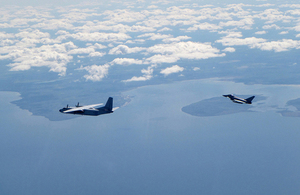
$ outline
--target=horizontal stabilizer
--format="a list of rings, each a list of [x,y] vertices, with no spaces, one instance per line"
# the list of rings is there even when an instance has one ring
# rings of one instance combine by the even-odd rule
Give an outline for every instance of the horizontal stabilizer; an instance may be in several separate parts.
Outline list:
[[[119,109],[119,107],[115,107],[111,110],[114,111],[116,110]]]

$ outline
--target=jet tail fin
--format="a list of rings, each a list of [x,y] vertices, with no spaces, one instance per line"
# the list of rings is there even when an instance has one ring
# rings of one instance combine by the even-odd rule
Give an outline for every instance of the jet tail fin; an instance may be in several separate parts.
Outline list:
[[[104,107],[109,110],[112,111],[113,107],[113,98],[111,97],[109,97]]]
[[[255,97],[256,96],[252,96],[250,97],[246,99],[245,99],[247,104],[252,104],[252,101]]]

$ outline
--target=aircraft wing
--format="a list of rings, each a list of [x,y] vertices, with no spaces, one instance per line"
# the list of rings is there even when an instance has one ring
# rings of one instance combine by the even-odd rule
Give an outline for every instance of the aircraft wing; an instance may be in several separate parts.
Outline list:
[[[83,111],[85,110],[80,107],[76,108],[73,108],[68,110],[62,111],[65,113],[79,112],[85,112]]]
[[[83,107],[87,109],[91,109],[97,107],[101,105],[103,105],[103,103],[99,103],[101,104],[96,104],[84,106]]]
[[[84,110],[96,110],[95,106],[96,107],[104,104],[102,104],[101,102],[101,104],[87,105],[88,106],[75,107],[68,110],[64,111],[65,113],[74,112],[84,112]]]
[[[244,104],[245,102],[246,101],[238,100],[239,99],[234,99],[233,102],[241,104]]]

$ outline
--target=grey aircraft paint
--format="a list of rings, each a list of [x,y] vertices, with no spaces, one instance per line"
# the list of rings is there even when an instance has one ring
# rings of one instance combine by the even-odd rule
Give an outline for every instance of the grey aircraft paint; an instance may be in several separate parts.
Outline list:
[[[99,107],[104,104],[97,104],[84,106],[80,106],[79,103],[75,106],[77,107],[69,107],[67,104],[67,107],[65,107],[59,110],[61,113],[68,114],[87,115],[93,116],[97,116],[99,115],[113,113],[113,98],[111,97],[109,97],[105,105],[106,106]]]
[[[252,100],[256,97],[254,96],[252,96],[246,99],[240,98],[235,96],[231,94],[227,94],[229,95],[223,95],[224,97],[228,97],[229,99],[235,103],[242,104],[252,104]]]

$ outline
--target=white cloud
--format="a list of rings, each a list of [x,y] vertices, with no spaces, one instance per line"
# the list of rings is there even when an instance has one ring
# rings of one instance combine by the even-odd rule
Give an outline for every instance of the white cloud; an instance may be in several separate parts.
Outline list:
[[[229,47],[228,47],[223,50],[221,51],[226,52],[235,52],[236,51],[235,48]]]
[[[282,28],[275,24],[271,24],[273,25],[265,25],[261,28],[266,29],[272,29],[273,28],[277,30],[281,29]]]
[[[101,16],[102,14],[97,13],[96,7],[95,9],[79,9],[63,10],[65,11],[61,10],[59,11],[62,12],[61,17],[68,20],[72,22],[76,22],[85,20],[89,17]],[[60,7],[60,9],[65,8],[67,7]]]
[[[49,30],[61,29],[65,29],[72,30],[74,27],[71,22],[70,20],[66,19],[52,19],[50,20],[44,20],[41,22],[37,24],[30,26],[33,28],[37,28]]]
[[[149,40],[153,40],[164,39],[173,37],[173,36],[169,34],[169,35],[162,34],[156,33],[145,33],[147,34],[139,35],[138,38],[150,37],[147,39]]]
[[[91,54],[90,52],[88,56],[91,57],[102,57],[107,53],[103,52],[91,52]]]
[[[266,34],[268,32],[264,31],[259,31],[255,32],[255,34],[262,35],[262,34]]]
[[[113,22],[109,21],[92,21],[94,22],[88,21],[85,25],[74,28],[76,31],[87,32],[109,31],[119,32],[123,33],[130,32],[152,32],[156,30],[156,29],[150,26],[136,25],[132,25],[132,26],[121,24],[117,24]]]
[[[10,69],[12,71],[21,71],[28,70],[32,67],[30,65],[26,64],[19,64]]]
[[[267,23],[274,23],[280,21],[292,20],[295,19],[291,16],[287,15],[286,14],[282,12],[277,9],[267,9],[260,13],[252,17],[257,18],[258,18],[262,20],[267,20]]]
[[[218,43],[222,43],[225,46],[232,46],[247,45],[252,48],[256,47],[254,46],[267,41],[265,40],[267,39],[253,37],[249,37],[244,39],[242,39],[235,37],[224,37],[220,40],[215,41]]]
[[[174,38],[172,37],[166,38],[161,41],[168,43],[173,42],[179,42],[185,40],[191,39],[191,37],[185,36],[179,36]]]
[[[133,40],[129,40],[124,43],[128,44],[141,44],[145,42],[145,40],[143,39],[137,39]]]
[[[5,46],[9,46],[14,44],[16,42],[13,40],[6,39],[4,40],[0,40],[0,46],[4,47]]]
[[[199,71],[201,69],[198,67],[194,67],[193,70],[195,71]]]
[[[140,81],[144,81],[149,80],[153,77],[150,75],[151,76],[145,75],[147,76],[139,76],[141,77],[134,76],[130,79],[124,80],[122,81],[125,82]]]
[[[95,49],[104,49],[108,47],[101,44],[97,43],[94,44]]]
[[[300,8],[300,4],[282,4],[284,5],[280,5],[279,7],[283,7],[296,8]]]
[[[142,69],[141,72],[145,75],[152,75],[153,73],[153,67],[157,67],[154,65],[149,66],[147,69]]]
[[[164,76],[168,76],[170,74],[181,72],[185,69],[184,68],[177,65],[173,65],[175,66],[169,67],[160,71],[160,73],[166,75]]]
[[[88,48],[79,48],[73,49],[68,52],[68,54],[74,54],[72,55],[77,54],[87,54],[95,52],[95,49],[91,47],[86,47]]]
[[[138,38],[142,38],[149,37],[148,40],[155,40],[162,39],[163,42],[178,42],[184,40],[191,39],[191,37],[185,36],[179,36],[175,38],[174,39],[173,35],[167,34],[169,35],[164,34],[154,33],[148,33],[140,35],[139,34]]]
[[[220,31],[217,33],[222,34],[226,34],[226,37],[230,37],[228,38],[233,37],[242,37],[243,36],[241,32],[231,31],[227,31],[229,30],[225,31]]]
[[[141,71],[143,74],[143,76],[137,77],[138,76],[133,76],[131,79],[123,80],[123,82],[141,81],[145,81],[150,80],[153,76],[153,67],[155,67],[155,65],[151,65],[153,66],[150,66],[146,69],[142,69]]]
[[[269,51],[274,50],[276,52],[289,51],[287,50],[294,49],[299,49],[300,47],[300,41],[298,41],[290,39],[285,39],[278,41],[274,41],[262,43],[255,46],[256,47],[262,50],[267,50]]]
[[[171,31],[173,30],[167,27],[165,27],[159,30],[158,31],[158,32]]]
[[[165,13],[163,12],[161,13],[160,11],[156,10],[158,12],[156,16],[154,11],[151,13],[153,16],[144,20],[140,22],[137,22],[138,25],[141,25],[154,28],[161,28],[163,27],[172,25],[172,22],[168,19],[164,16],[166,15],[162,15],[160,14]]]
[[[151,63],[173,63],[179,60],[180,59],[206,59],[214,57],[218,57],[225,56],[225,54],[223,53],[218,53],[220,52],[217,48],[213,48],[210,44],[211,43],[200,43],[194,42],[188,41],[190,42],[182,42],[166,44],[161,44],[153,46],[147,49],[147,52],[152,53],[159,53],[145,60]]]
[[[155,5],[151,5],[146,8],[151,9],[155,9],[159,7]]]
[[[61,76],[65,75],[66,71],[66,65],[74,58],[68,54],[68,50],[71,50],[77,47],[71,42],[61,44],[47,45],[43,45],[40,47],[32,47],[26,48],[22,46],[21,47],[17,46],[3,47],[0,50],[0,54],[7,54],[0,56],[0,59],[12,59],[13,61],[9,66],[11,67],[11,71],[27,70],[33,67],[41,67],[45,66],[50,68],[50,71],[57,72]]]
[[[95,82],[96,81],[100,81],[105,77],[107,76],[109,67],[111,67],[110,66],[106,64],[104,65],[98,65],[100,66],[95,65],[83,67],[80,67],[79,71],[80,70],[85,70],[89,73],[88,75],[84,75],[84,77],[86,80],[90,80]]]
[[[238,27],[242,29],[251,29],[253,24],[254,24],[254,20],[250,17],[242,19],[238,21],[236,21],[232,20],[227,22],[220,22],[219,26],[220,25],[222,27]]]
[[[298,32],[300,31],[300,22],[299,24],[291,28],[292,29]]]
[[[124,41],[131,38],[130,36],[124,33],[105,33],[95,32],[91,33],[87,32],[80,32],[78,33],[72,34],[68,33],[59,36],[58,39],[63,40],[61,39],[66,39],[71,38],[82,41],[86,41],[101,42],[111,42]]]
[[[282,35],[287,34],[290,32],[288,31],[283,31],[278,34]]]
[[[0,32],[0,40],[13,38],[16,36],[14,34],[10,33]]]
[[[116,47],[112,48],[109,52],[109,54],[114,55],[124,54],[135,53],[145,50],[145,48],[139,47],[129,48],[128,46],[124,45],[119,45]]]
[[[172,63],[176,62],[181,58],[173,55],[164,55],[158,54],[156,55],[155,55],[146,59],[147,62],[150,63],[156,64],[159,63]]]
[[[33,67],[47,67],[51,70],[63,76],[66,72],[67,66],[73,59],[73,55],[79,55],[86,58],[103,57],[107,53],[117,58],[107,65],[117,64],[121,65],[140,64],[173,63],[183,59],[192,59],[197,60],[225,56],[225,52],[235,52],[234,46],[243,45],[253,48],[278,52],[285,51],[293,48],[298,49],[300,44],[297,40],[287,39],[275,41],[271,41],[254,37],[247,37],[243,38],[242,29],[250,29],[254,26],[254,22],[266,22],[262,29],[254,34],[265,34],[267,29],[300,31],[298,3],[279,6],[275,4],[260,4],[256,5],[244,4],[229,4],[223,7],[219,7],[211,5],[200,6],[196,4],[187,4],[180,6],[174,6],[170,5],[161,7],[162,2],[152,2],[148,8],[144,5],[131,2],[126,4],[127,9],[113,9],[114,2],[111,2],[111,9],[101,12],[97,6],[76,6],[52,8],[34,7],[9,7],[1,9],[0,26],[0,60],[9,59],[11,70],[27,70]],[[199,38],[193,33],[184,36],[176,35],[180,29],[181,35],[187,30],[192,31],[198,30],[215,31],[225,36],[215,42],[228,47],[221,51],[213,47],[211,43],[205,43],[193,42]],[[121,58],[117,55],[127,54],[144,55],[133,58]],[[147,80],[152,74],[144,74],[143,76],[132,78],[138,80]],[[72,39],[81,46],[76,46],[72,42],[64,43]],[[277,32],[282,35],[288,33],[288,31]],[[128,48],[127,44],[138,44]],[[90,77],[86,80],[98,80]],[[281,24],[288,21],[292,23]],[[295,37],[300,37],[300,34]]]
[[[265,3],[267,4],[255,5],[255,7],[271,7],[275,6],[275,4]],[[268,1],[266,0],[255,0],[259,2],[259,1],[263,2],[261,1]]]
[[[285,13],[288,13],[294,15],[300,15],[300,9],[296,9],[294,10],[290,10]],[[300,6],[300,5],[299,4],[299,6]]]
[[[285,39],[278,41],[273,41],[269,42],[265,39],[252,37],[250,38],[241,39],[239,38],[229,38],[225,37],[220,40],[216,41],[217,42],[221,43],[226,46],[244,45],[249,47],[252,48],[257,48],[263,50],[271,51],[272,50],[276,52],[289,51],[287,50],[294,49],[299,49],[300,47],[300,41],[298,41],[290,39]]]
[[[124,65],[139,64],[143,64],[143,61],[141,60],[139,60],[131,58],[118,58],[114,59],[111,63],[112,64]]]
[[[206,22],[204,23],[198,24],[194,24],[193,27],[190,27],[186,30],[190,31],[203,30],[215,31],[214,30],[222,29],[222,27],[215,24],[211,24]]]
[[[112,22],[117,23],[128,22],[126,23],[132,22],[136,22],[145,19],[146,16],[142,13],[138,12],[130,11],[123,9],[125,10],[112,10],[106,11],[102,14],[107,16],[104,18],[107,19]]]
[[[37,29],[32,29],[28,28],[30,29],[23,29],[19,32],[14,35],[14,38],[20,42],[27,43],[33,45],[41,43],[44,44],[49,44],[58,43],[62,42],[60,40],[52,39],[51,40],[50,34],[46,32],[46,33],[41,31]]]

